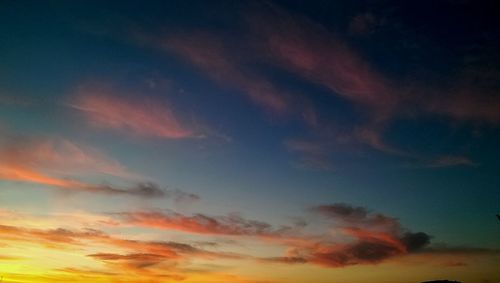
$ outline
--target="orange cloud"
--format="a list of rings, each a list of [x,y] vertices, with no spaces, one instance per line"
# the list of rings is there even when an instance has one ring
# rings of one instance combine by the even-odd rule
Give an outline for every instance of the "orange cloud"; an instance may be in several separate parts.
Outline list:
[[[181,122],[170,105],[164,101],[156,101],[151,98],[131,98],[117,90],[100,85],[86,85],[79,88],[76,94],[76,98],[71,102],[71,107],[81,111],[92,125],[100,128],[120,130],[126,132],[131,132],[141,136],[171,139],[189,138],[201,136],[192,129]]]
[[[292,246],[285,256],[265,259],[274,262],[279,262],[291,264],[304,263],[311,263],[329,267],[340,267],[361,264],[375,264],[396,256],[422,251],[430,242],[430,236],[422,232],[416,233],[409,232],[402,228],[397,219],[369,211],[363,207],[356,207],[346,204],[339,203],[328,205],[314,206],[311,210],[331,220],[334,228],[348,237],[341,243],[334,237],[325,237],[318,239],[310,238],[310,245]]]
[[[56,149],[51,141],[32,141],[24,143],[22,142],[12,143],[5,146],[0,152],[1,159],[0,164],[0,178],[4,180],[19,181],[48,185],[68,189],[81,189],[86,188],[85,184],[78,181],[53,177],[46,174],[35,168],[42,168],[48,171],[64,167],[66,171],[76,171],[74,166],[80,164],[82,159],[86,161],[86,155],[75,145],[69,141],[61,140],[64,149],[70,150],[64,150],[65,154]],[[98,159],[88,157],[89,163]],[[100,166],[96,165],[97,171]]]
[[[298,231],[294,227],[286,226],[279,228],[275,228],[267,223],[255,220],[250,220],[234,215],[213,217],[202,214],[196,214],[192,216],[188,216],[177,213],[166,213],[151,211],[138,211],[136,212],[125,212],[116,214],[127,224],[130,225],[155,228],[169,230],[174,230],[191,233],[200,234],[222,235],[235,236],[252,236],[262,238],[290,240],[291,242],[295,237],[290,233]]]
[[[168,197],[177,202],[187,202],[199,200],[199,196],[177,190],[166,190],[151,182],[140,182],[128,188],[120,188],[110,185],[95,185],[73,179],[58,177],[53,175],[80,175],[90,173],[101,173],[129,178],[136,178],[140,176],[129,171],[124,166],[89,147],[84,147],[63,139],[42,139],[22,140],[12,138],[0,146],[0,179],[46,185],[68,190],[119,195],[130,195],[144,197]]]
[[[154,255],[156,258],[175,259],[181,259],[185,257],[196,257],[208,259],[215,258],[225,258],[236,259],[244,257],[236,254],[209,251],[198,248],[191,245],[177,242],[163,241],[148,241],[125,239],[117,237],[111,236],[101,231],[92,229],[86,229],[74,230],[59,228],[51,229],[26,228],[0,224],[0,241],[26,242],[37,243],[41,245],[55,246],[51,244],[74,247],[91,247],[94,245],[105,245],[111,247],[121,248],[136,253],[147,254],[151,259]],[[123,259],[127,259],[127,257],[105,253],[91,255],[102,260]],[[135,256],[129,256],[129,260]]]
[[[276,229],[263,222],[248,220],[238,217],[210,217],[199,214],[191,217],[178,214],[144,213],[122,214],[124,222],[115,227],[125,224],[135,227],[148,227],[182,231],[204,235],[219,236],[229,235],[237,237],[244,237],[276,244],[278,248],[287,247],[286,253],[282,256],[259,257],[220,251],[223,246],[217,246],[216,251],[185,243],[165,240],[159,241],[130,238],[93,229],[61,228],[28,228],[20,226],[0,224],[0,244],[7,243],[7,250],[11,247],[39,245],[47,251],[69,251],[89,260],[102,263],[104,268],[83,268],[76,266],[64,266],[56,271],[69,275],[80,276],[80,271],[88,270],[88,276],[94,276],[108,283],[111,275],[115,279],[124,276],[133,276],[143,282],[159,282],[173,280],[198,280],[198,274],[189,270],[190,263],[197,260],[254,260],[259,263],[307,264],[333,268],[355,265],[375,264],[406,255],[422,255],[422,257],[431,257],[447,255],[459,255],[464,263],[470,256],[499,255],[497,250],[460,247],[435,246],[431,248],[425,248],[430,238],[424,233],[411,233],[402,228],[397,219],[372,212],[363,207],[356,207],[345,204],[334,204],[315,207],[314,211],[334,221],[335,225],[329,228],[338,230],[343,235],[327,233],[317,237],[302,234],[302,232],[286,226]],[[0,211],[1,216],[16,216],[16,212]],[[11,260],[19,255],[10,253],[4,260]],[[136,216],[137,223],[126,218],[131,215]],[[96,223],[80,223],[85,226],[94,227]],[[216,275],[210,271],[203,276],[211,277]],[[31,259],[39,257],[34,253],[29,255]],[[106,216],[112,217],[117,215],[110,214]],[[56,273],[54,278],[60,278]],[[145,220],[152,219],[152,223]]]
[[[77,181],[68,180],[50,177],[30,169],[17,166],[0,165],[0,178],[4,180],[20,181],[24,182],[28,182],[47,185],[63,188],[72,189],[84,188],[86,186],[84,184]]]
[[[131,195],[147,197],[162,197],[166,195],[166,193],[155,185],[148,183],[140,183],[129,189],[118,188],[108,185],[97,185],[89,184],[75,180],[66,179],[51,177],[31,169],[18,166],[0,165],[0,179],[6,180],[26,182],[45,185],[76,191],[112,194],[121,195],[119,194],[127,195]]]
[[[96,149],[89,146],[78,144],[66,139],[56,138],[41,138],[23,139],[10,137],[6,139],[0,148],[0,156],[3,158],[0,164],[4,165],[9,164],[14,167],[42,168],[47,172],[70,174],[68,175],[97,173],[129,178],[135,178],[140,176],[131,172],[123,165],[117,161],[110,158]]]
[[[400,240],[395,238],[392,234],[385,232],[381,232],[375,231],[365,230],[358,228],[343,228],[342,231],[347,234],[356,238],[357,239],[365,241],[372,241],[384,243],[394,247],[398,251],[402,253],[407,252],[407,248]]]
[[[25,280],[32,275],[31,282],[73,282],[72,276],[78,278],[77,283],[81,277],[81,282],[113,282],[117,280],[121,282],[167,282],[188,279],[194,272],[190,271],[187,267],[191,266],[191,261],[198,260],[205,260],[226,259],[237,260],[245,257],[236,254],[204,250],[185,243],[170,241],[157,241],[129,239],[123,236],[113,236],[98,230],[88,229],[66,229],[60,228],[50,229],[28,228],[0,224],[0,243],[7,243],[7,253],[6,257],[0,257],[0,261],[11,261],[18,258],[18,253],[11,251],[20,247],[20,253],[29,257],[27,261],[32,262],[45,262],[48,254],[66,254],[71,253],[71,257],[78,258],[78,261],[58,262],[50,265],[56,268],[52,270],[42,267],[42,274],[28,272],[22,275]],[[9,268],[2,272],[6,279],[20,278],[17,274],[8,272]],[[208,269],[205,276],[210,276]],[[89,267],[84,266],[96,266],[99,268]],[[39,266],[35,267],[40,270]]]

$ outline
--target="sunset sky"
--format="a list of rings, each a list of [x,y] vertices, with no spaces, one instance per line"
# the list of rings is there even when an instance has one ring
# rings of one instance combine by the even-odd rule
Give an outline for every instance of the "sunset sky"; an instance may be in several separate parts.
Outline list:
[[[494,1],[393,1],[389,0],[325,1],[276,0],[272,1],[0,1],[0,275],[4,282],[99,282],[272,283],[409,283],[440,279],[457,280],[466,283],[500,283],[500,223],[495,216],[500,210],[500,6]]]

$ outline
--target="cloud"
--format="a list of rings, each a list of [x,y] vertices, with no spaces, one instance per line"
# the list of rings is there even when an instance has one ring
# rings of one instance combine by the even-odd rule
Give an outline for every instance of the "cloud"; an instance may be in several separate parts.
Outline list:
[[[64,223],[64,227],[70,229],[76,229],[79,227],[86,227],[90,226],[95,227],[118,227],[118,222],[106,215],[83,212],[79,210],[61,213],[61,212],[46,213],[40,214],[22,213],[16,210],[0,209],[0,217],[3,225],[12,226],[14,225],[26,228],[36,228],[43,227],[47,229],[59,227],[61,223]]]
[[[98,185],[90,184],[76,180],[66,179],[49,176],[29,168],[25,168],[19,165],[13,166],[0,164],[0,179],[14,181],[18,181],[45,185],[76,192],[83,192],[100,193],[114,195],[128,195],[144,197],[162,197],[166,195],[165,192],[158,188],[158,186],[147,183],[140,183],[129,189],[118,188],[110,185]]]
[[[289,13],[275,4],[247,4],[242,18],[247,20],[241,36],[227,38],[224,34],[206,30],[195,30],[162,34],[156,34],[144,31],[140,38],[141,43],[146,41],[148,45],[174,54],[183,58],[195,66],[220,85],[244,94],[252,101],[272,113],[285,114],[298,118],[323,139],[325,148],[333,146],[335,141],[329,135],[324,136],[325,129],[336,121],[319,120],[319,115],[315,106],[306,95],[289,90],[265,73],[262,68],[267,68],[276,71],[276,67],[287,74],[292,73],[307,81],[326,87],[333,94],[347,99],[355,104],[364,105],[363,112],[370,122],[362,127],[354,127],[350,139],[392,154],[401,152],[385,143],[381,134],[382,128],[394,112],[399,101],[388,81],[341,39],[320,25],[300,15]],[[312,154],[300,152],[302,158],[300,162],[304,167],[325,170],[332,170],[328,154]]]
[[[84,189],[90,191],[99,192],[118,195],[122,194],[125,195],[130,195],[150,198],[163,197],[173,199],[177,203],[187,203],[194,202],[200,200],[200,197],[196,194],[184,192],[176,189],[174,190],[170,190],[166,188],[162,188],[158,185],[154,183],[150,182],[141,182],[134,185],[128,188],[120,188],[110,185],[87,185]]]
[[[497,124],[500,120],[500,115],[496,110],[500,105],[498,97],[498,85],[492,83],[500,77],[498,70],[475,65],[458,65],[456,74],[446,74],[447,81],[442,81],[430,89],[427,84],[408,78],[402,79],[390,78],[374,67],[358,52],[348,44],[346,40],[320,24],[300,14],[293,13],[273,4],[266,3],[262,5],[254,5],[254,9],[248,9],[247,20],[255,35],[254,39],[262,49],[270,54],[269,58],[282,68],[329,89],[331,93],[345,98],[357,104],[363,105],[373,112],[370,118],[383,123],[390,119],[397,118],[412,109],[419,108],[420,114],[431,112],[464,121],[473,120]],[[371,33],[375,27],[383,24],[383,20],[370,13],[355,15],[350,24],[351,33],[364,34]],[[468,55],[478,57],[477,53]]]
[[[174,200],[179,202],[188,201],[194,201],[200,199],[196,194],[185,193],[178,190],[171,191],[162,189],[157,185],[149,182],[145,183],[138,183],[129,188],[122,188],[111,185],[104,184],[100,185],[91,184],[75,180],[52,177],[28,168],[0,165],[0,179],[14,181],[18,181],[39,184],[46,185],[75,192],[82,192],[97,193],[113,195],[128,195],[148,198],[165,197],[173,197]]]
[[[495,83],[500,79],[500,72],[497,67],[474,66],[463,65],[461,66],[456,66],[456,72],[448,75],[450,82],[439,84],[435,88],[431,89],[424,84],[414,82],[409,92],[409,96],[413,99],[411,102],[419,107],[422,112],[430,113],[462,122],[474,122],[480,124],[492,125],[497,126],[500,122],[500,115],[497,110],[500,106],[500,100],[499,96],[500,90],[499,86]],[[488,54],[482,54],[476,51],[472,54],[466,54],[464,55],[471,58],[475,57],[488,56]],[[488,62],[485,66],[492,66],[490,62],[491,58],[482,58]]]
[[[202,198],[198,195],[193,193],[189,193],[176,189],[173,190],[164,190],[166,197],[174,200],[174,202],[178,203],[182,203],[186,204],[198,201]]]
[[[417,233],[406,232],[404,235],[398,235],[392,231],[388,232],[383,232],[371,230],[367,230],[360,228],[343,228],[344,232],[354,238],[354,242],[350,244],[331,247],[323,247],[313,252],[310,260],[319,264],[334,267],[359,264],[371,264],[378,263],[389,258],[399,255],[404,255],[408,253],[415,252],[425,247],[430,241],[430,237],[426,234],[421,232]]]
[[[350,143],[364,145],[388,154],[414,158],[414,156],[388,143],[384,138],[384,133],[392,120],[398,117],[401,111],[405,112],[401,91],[397,89],[393,81],[380,72],[356,50],[350,47],[346,40],[320,24],[302,15],[288,11],[274,4],[255,4],[245,15],[252,34],[253,46],[257,46],[258,53],[268,55],[264,58],[285,72],[292,73],[306,81],[326,88],[332,96],[343,98],[353,105],[353,110],[359,118],[350,125],[341,125],[350,128],[339,131],[338,121],[327,118],[326,113],[315,110],[315,117],[326,117],[321,121],[315,119],[315,123],[308,123],[315,139],[320,148],[300,150],[301,163],[312,168],[331,170],[330,152],[335,145]],[[356,19],[356,29],[368,29],[369,22],[376,19],[367,14]]]
[[[408,252],[412,252],[420,250],[424,247],[430,244],[430,238],[427,234],[422,232],[414,233],[406,232],[400,240],[405,247]]]
[[[376,66],[362,51],[349,44],[348,38],[331,26],[325,26],[299,13],[289,11],[273,3],[257,3],[238,5],[240,16],[229,33],[218,30],[186,28],[175,31],[164,29],[164,33],[152,32],[144,27],[134,39],[144,46],[155,48],[180,57],[189,62],[218,84],[246,96],[251,101],[272,113],[286,114],[297,117],[308,126],[312,136],[322,144],[326,153],[319,154],[288,148],[299,155],[301,167],[331,170],[332,166],[328,152],[339,143],[339,135],[344,142],[362,145],[393,155],[419,161],[423,160],[419,153],[408,152],[386,138],[394,121],[432,114],[462,121],[498,124],[500,117],[495,110],[500,103],[498,96],[498,86],[492,82],[498,77],[496,70],[479,70],[464,65],[458,68],[458,76],[451,72],[439,77],[444,79],[431,84],[417,80],[411,71],[395,76]],[[344,125],[340,125],[344,129],[333,134],[329,131],[341,123],[314,102],[311,95],[299,93],[289,89],[271,74],[292,75],[302,82],[317,85],[335,97],[350,103],[356,118]],[[388,25],[384,16],[367,11],[354,15],[348,27],[350,34],[367,35]]]
[[[267,258],[263,258],[259,259],[260,261],[267,262],[271,262],[287,264],[303,264],[308,262],[308,260],[302,257],[269,257]]]
[[[81,240],[97,238],[104,236],[100,231],[89,229],[81,231],[76,231],[59,228],[55,229],[31,229],[14,226],[4,225],[0,225],[0,239],[4,240],[32,242],[40,241],[41,244],[51,243],[68,244],[73,244],[75,245],[81,243]]]
[[[333,203],[335,204],[321,205],[310,208],[311,211],[333,221],[335,227],[350,239],[348,243],[340,243],[334,244],[318,242],[316,246],[301,251],[302,256],[309,262],[331,267],[337,267],[360,264],[374,264],[393,257],[417,252],[422,250],[430,244],[430,236],[422,232],[413,233],[404,229],[397,219],[378,213],[371,212],[366,207],[354,206],[343,203]]]
[[[258,46],[260,54],[268,54],[267,60],[286,72],[290,72],[307,81],[327,88],[332,95],[344,98],[352,103],[359,118],[351,125],[352,129],[346,141],[360,143],[385,153],[411,159],[422,160],[419,154],[405,151],[385,140],[385,132],[390,130],[391,123],[397,120],[417,116],[439,115],[463,122],[469,121],[497,125],[500,121],[500,116],[496,110],[500,105],[498,85],[491,82],[498,81],[498,71],[464,66],[448,69],[458,69],[458,75],[451,72],[439,77],[440,81],[435,83],[431,89],[428,82],[420,82],[411,76],[398,78],[389,76],[374,65],[365,57],[330,27],[326,27],[300,14],[291,12],[271,3],[253,5],[252,9],[245,10],[246,18],[252,32],[252,46]],[[365,13],[355,16],[350,24],[351,33],[364,34],[372,33],[376,27],[382,25],[384,20],[370,13]],[[328,155],[306,155],[306,163],[316,164],[321,167],[328,163]],[[324,129],[311,129],[330,147],[334,146],[337,136],[325,135]],[[334,119],[322,121],[322,125],[335,124]]]
[[[271,81],[260,75],[245,68],[234,51],[224,44],[224,39],[220,38],[213,34],[197,32],[186,34],[177,34],[165,37],[158,40],[161,47],[184,58],[204,72],[215,81],[220,84],[240,91],[244,94],[253,102],[273,112],[280,113],[288,112],[290,106],[287,98],[288,94],[274,85]]]
[[[70,101],[70,106],[82,112],[90,123],[98,128],[118,130],[123,132],[132,133],[140,136],[173,139],[192,138],[202,136],[185,123],[181,122],[174,110],[164,99],[160,101],[155,100],[150,97],[133,98],[125,92],[107,86],[95,84],[88,84],[79,87],[76,92],[74,100]]]
[[[373,232],[362,231],[362,235],[352,232],[346,232],[355,238],[349,244],[316,242],[307,248],[297,248],[294,255],[281,257],[263,258],[264,261],[276,262],[286,264],[306,264],[304,263],[314,264],[330,268],[335,268],[363,264],[377,264],[385,260],[398,256],[407,254],[408,252],[403,245],[391,236]]]
[[[75,230],[60,228],[51,229],[25,228],[16,226],[0,225],[0,240],[3,241],[21,243],[35,243],[53,248],[58,247],[82,247],[105,246],[124,249],[134,253],[123,256],[107,253],[98,253],[91,256],[102,260],[127,260],[138,259],[142,253],[143,259],[148,258],[179,260],[192,257],[197,257],[206,259],[223,258],[239,259],[242,256],[235,254],[209,251],[198,248],[188,244],[170,241],[150,241],[126,239],[109,235],[101,231],[93,229],[83,229]]]
[[[403,228],[397,219],[377,213],[373,213],[365,208],[338,203],[330,205],[322,205],[311,208],[312,211],[334,221],[333,230],[340,232],[335,236],[327,234],[319,236],[302,234],[300,229],[287,226],[276,228],[264,222],[244,219],[238,216],[221,216],[215,217],[199,214],[188,216],[172,212],[167,213],[159,212],[126,212],[116,214],[124,224],[136,226],[179,231],[196,234],[227,236],[240,236],[270,242],[288,247],[289,251],[286,256],[259,258],[255,259],[259,261],[293,264],[302,263],[308,263],[331,267],[339,267],[360,264],[375,264],[390,258],[420,251],[430,244],[430,236],[423,232],[413,233]]]
[[[316,206],[311,208],[312,211],[320,214],[324,216],[337,219],[337,218],[341,219],[345,221],[354,221],[358,222],[367,218],[369,211],[364,207],[355,207],[348,204],[342,203],[337,203],[333,204],[327,205],[322,205]]]
[[[45,172],[58,173],[62,173],[71,175],[80,174],[94,174],[96,173],[128,178],[136,178],[140,175],[131,172],[123,165],[117,161],[112,159],[97,149],[87,145],[79,144],[69,140],[61,138],[34,138],[4,137],[0,150],[0,155],[4,161],[0,163],[4,165],[9,164],[13,167],[19,166],[19,167],[42,168]]]
[[[194,259],[209,260],[254,260],[262,263],[301,264],[317,265],[329,268],[335,268],[353,265],[377,264],[391,259],[399,261],[401,257],[410,255],[431,258],[444,257],[456,256],[455,262],[465,262],[469,257],[498,255],[498,251],[483,248],[457,247],[430,244],[430,236],[422,232],[412,232],[402,226],[396,218],[373,212],[363,207],[337,203],[310,208],[313,212],[331,221],[326,228],[328,232],[318,235],[311,235],[296,227],[283,226],[276,228],[264,222],[246,219],[234,215],[213,217],[200,214],[188,216],[172,212],[137,212],[110,214],[107,215],[117,218],[115,227],[143,227],[179,231],[205,236],[216,237],[217,245],[202,245],[163,240],[143,240],[126,238],[120,233],[109,234],[99,230],[92,229],[62,228],[58,227],[47,229],[22,227],[13,225],[0,225],[0,242],[15,245],[26,243],[34,243],[49,249],[79,249],[89,258],[103,262],[111,270],[122,270],[118,273],[126,272],[154,278],[167,268],[172,276],[186,275],[181,266]],[[222,236],[230,236],[243,240],[259,241],[286,249],[284,255],[270,255],[266,257],[235,253],[227,251]],[[88,223],[90,228],[96,224]]]
[[[395,101],[384,77],[377,72],[358,54],[354,51],[340,38],[322,26],[299,14],[293,14],[273,4],[266,4],[265,7],[259,7],[247,16],[248,22],[263,50],[272,56],[269,58],[282,68],[292,72],[310,81],[328,88],[332,93],[346,98],[354,102],[370,106],[381,113],[392,108]]]
[[[155,228],[169,230],[174,230],[198,234],[241,236],[278,237],[284,236],[286,232],[292,231],[292,227],[283,227],[276,229],[269,224],[264,222],[253,220],[249,220],[236,215],[220,216],[208,216],[204,214],[196,214],[192,216],[187,216],[179,213],[171,212],[166,213],[157,211],[138,211],[134,212],[124,212],[115,214],[125,223],[130,225]]]
[[[402,157],[419,158],[416,155],[409,153],[390,145],[384,140],[383,133],[385,129],[385,120],[382,124],[380,121],[375,121],[362,126],[356,128],[353,133],[351,137],[357,141],[372,148],[385,153],[394,155]]]
[[[149,267],[157,264],[167,259],[164,256],[155,254],[141,253],[126,254],[126,255],[107,253],[98,253],[96,254],[92,254],[88,255],[88,256],[98,260],[107,261],[116,261],[125,262],[126,266],[131,266],[138,269]]]
[[[127,195],[137,196],[150,198],[163,197],[167,196],[167,192],[163,190],[157,185],[153,183],[138,183],[131,187],[126,189],[120,188],[115,187],[110,185],[89,185],[85,187],[87,191],[104,193],[118,195],[122,194]]]
[[[126,195],[150,198],[161,197],[171,198],[176,202],[192,202],[201,199],[198,195],[177,190],[161,189],[157,184],[150,182],[139,182],[128,188],[124,188],[106,184],[93,184],[66,177],[76,175],[83,175],[95,173],[111,175],[128,178],[143,178],[137,174],[130,172],[125,166],[101,153],[97,149],[87,146],[83,146],[64,139],[23,139],[10,137],[3,140],[0,149],[0,179],[46,185],[75,192],[87,192],[114,195]],[[57,177],[64,174],[65,177]]]
[[[427,164],[427,167],[434,168],[448,167],[457,166],[475,166],[479,165],[468,158],[464,156],[460,156],[446,155],[447,156],[442,156],[434,160],[433,160]]]
[[[387,258],[400,254],[401,252],[393,246],[387,244],[382,242],[371,242],[359,242],[353,245],[346,246],[341,248],[334,248],[330,249],[326,248],[323,250],[317,251],[313,253],[308,261],[324,266],[331,267],[341,267],[350,265],[365,264],[373,264],[378,263]]]
[[[391,217],[378,213],[374,213],[368,210],[367,208],[343,203],[336,203],[332,204],[322,205],[311,207],[310,210],[331,220],[340,222],[340,225],[345,226],[358,226],[396,231],[401,229],[401,226],[399,222],[396,218]]]

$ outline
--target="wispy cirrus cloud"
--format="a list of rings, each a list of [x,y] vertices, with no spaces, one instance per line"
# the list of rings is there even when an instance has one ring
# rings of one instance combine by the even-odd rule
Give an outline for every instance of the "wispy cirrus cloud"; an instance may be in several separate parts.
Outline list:
[[[322,85],[331,90],[332,94],[339,95],[355,102],[367,105],[377,110],[381,114],[390,110],[396,102],[386,80],[381,74],[374,70],[370,64],[348,46],[346,42],[319,24],[301,15],[287,11],[276,5],[267,3],[262,7],[257,6],[252,12],[248,13],[246,18],[261,48],[270,55],[269,59],[285,69],[293,72],[309,81]]]
[[[355,14],[349,26],[351,36],[332,26],[328,26],[303,14],[291,11],[274,3],[259,2],[237,5],[240,20],[234,21],[234,29],[224,31],[206,28],[180,28],[162,27],[160,32],[135,23],[129,36],[136,44],[164,51],[169,54],[180,57],[194,66],[218,84],[245,96],[249,100],[272,113],[290,114],[298,117],[309,126],[312,136],[321,140],[326,150],[349,143],[368,147],[385,153],[419,161],[427,158],[425,153],[414,152],[400,144],[392,143],[387,134],[396,120],[412,119],[417,116],[437,115],[462,122],[471,121],[496,125],[500,119],[495,110],[500,103],[498,96],[498,87],[493,83],[499,76],[491,70],[474,70],[467,72],[468,66],[457,66],[458,73],[465,72],[456,76],[451,72],[443,75],[443,80],[429,84],[417,80],[410,70],[406,76],[396,76],[380,66],[367,53],[350,42],[352,34],[371,34],[374,29],[390,26],[386,19],[368,11]],[[313,102],[315,93],[299,93],[286,87],[274,74],[294,75],[299,82],[319,86],[334,97],[349,102],[356,117],[340,132],[324,134],[339,123]],[[304,163],[316,163],[317,168],[330,169],[325,164],[332,158],[327,154],[322,157],[303,154]],[[185,131],[180,136],[193,134],[193,129],[180,123]],[[167,135],[179,137],[179,132],[175,132]],[[132,128],[131,125],[122,124],[121,128]],[[343,135],[343,144],[336,139]],[[479,85],[475,81],[483,81],[483,86]]]
[[[328,89],[332,95],[345,98],[361,111],[357,113],[360,118],[351,125],[351,133],[345,134],[349,142],[359,143],[388,154],[414,160],[422,161],[426,154],[408,151],[398,144],[393,144],[385,137],[394,121],[416,116],[440,115],[452,120],[497,125],[500,117],[495,109],[500,105],[498,85],[491,82],[498,80],[498,71],[494,68],[482,68],[459,65],[457,75],[451,72],[445,75],[446,79],[435,83],[431,89],[425,82],[418,81],[413,77],[397,78],[385,73],[358,50],[349,45],[349,41],[334,30],[301,14],[292,12],[272,3],[253,5],[253,9],[247,9],[244,13],[252,34],[253,46],[257,46],[260,52],[268,55],[267,59],[283,70],[292,73],[305,80],[322,86]],[[333,120],[321,122],[323,129],[313,129],[314,134],[324,140],[325,149],[337,145],[336,136],[325,135],[324,125],[337,123]],[[362,18],[357,18],[358,28],[365,29],[365,24],[375,24],[376,17],[366,13]],[[305,155],[303,157],[318,160],[320,155]],[[323,155],[327,160],[329,155]]]
[[[90,146],[79,144],[69,140],[60,138],[20,138],[8,137],[2,146],[1,153],[4,163],[28,165],[33,168],[43,168],[44,171],[54,173],[62,173],[71,175],[98,174],[105,174],[119,177],[132,178],[136,178],[140,176],[132,172],[119,162],[107,156],[97,149]]]
[[[399,102],[387,80],[345,42],[322,26],[300,15],[293,14],[273,4],[262,4],[248,5],[241,17],[246,20],[245,36],[235,37],[230,40],[222,34],[208,30],[195,30],[162,34],[149,33],[145,31],[139,36],[141,43],[172,53],[183,58],[202,71],[210,78],[219,84],[245,95],[252,101],[272,113],[285,114],[298,118],[308,126],[313,133],[325,140],[322,145],[333,146],[332,137],[324,134],[334,121],[319,119],[318,110],[307,96],[299,92],[289,90],[262,70],[267,68],[277,68],[286,73],[293,73],[303,80],[326,87],[332,94],[345,98],[355,104],[363,105],[367,122],[361,127],[366,130],[361,131],[355,124],[349,139],[392,154],[402,152],[386,144],[381,134],[387,120],[392,116]],[[324,154],[320,162],[320,155],[303,154],[304,159],[314,167],[329,169],[327,165],[329,157]],[[256,68],[255,62],[259,62],[261,66]],[[368,135],[368,131],[377,133]]]
[[[311,128],[313,134],[321,145],[322,154],[311,154],[311,150],[302,152],[302,158],[311,163],[317,163],[328,164],[331,158],[327,152],[333,147],[348,143],[364,145],[383,152],[406,157],[411,155],[384,140],[384,133],[390,123],[398,114],[401,110],[402,98],[391,80],[379,71],[359,52],[352,48],[344,38],[320,24],[300,14],[290,12],[274,4],[267,3],[255,6],[246,15],[246,19],[260,52],[267,55],[267,59],[286,72],[292,72],[300,78],[328,89],[331,95],[345,99],[354,105],[360,119],[350,125],[351,129],[340,133],[331,133],[332,128],[336,128],[337,121],[329,119],[319,122],[320,126]],[[328,169],[329,166],[320,165],[315,167]]]
[[[71,229],[88,226],[99,227],[114,227],[118,225],[118,223],[110,217],[106,215],[84,212],[79,210],[68,212],[54,212],[42,214],[23,213],[13,209],[0,209],[0,218],[2,218],[2,224],[8,226],[18,226],[26,228],[37,228],[42,227],[46,229],[51,228],[57,228],[62,223],[64,223],[66,228],[71,228]]]
[[[171,198],[177,202],[195,201],[199,199],[197,195],[180,191],[163,188],[154,183],[141,181],[127,188],[118,187],[110,184],[93,184],[75,179],[74,175],[80,177],[87,174],[104,174],[135,179],[144,177],[129,171],[126,167],[89,146],[82,146],[65,139],[23,139],[10,137],[3,141],[0,150],[0,179],[5,180],[45,185],[74,192],[86,192],[113,195],[126,195],[150,198],[159,197]]]
[[[125,91],[101,84],[87,84],[79,87],[76,92],[73,100],[68,103],[71,107],[82,112],[90,124],[98,128],[115,130],[132,133],[140,136],[173,139],[194,138],[204,136],[192,126],[182,122],[171,105],[164,99],[154,99],[150,97],[132,97]]]
[[[218,38],[216,34],[206,33],[197,31],[189,34],[177,34],[158,39],[158,44],[167,51],[173,52],[184,58],[201,70],[205,72],[208,76],[221,85],[235,89],[245,95],[253,102],[273,112],[280,113],[288,112],[291,106],[289,94],[276,86],[274,83],[265,77],[244,67],[244,63],[240,61],[241,57],[225,44],[223,38]]]
[[[35,170],[28,168],[13,166],[8,166],[0,165],[0,179],[12,181],[17,181],[38,184],[46,185],[75,192],[84,192],[105,194],[112,195],[126,195],[149,198],[173,196],[175,200],[183,201],[189,199],[196,200],[200,198],[194,194],[182,193],[178,190],[172,191],[164,190],[154,183],[138,183],[128,188],[123,188],[105,184],[97,185],[75,180],[49,176]]]
[[[399,81],[385,74],[358,51],[349,45],[347,40],[321,24],[301,14],[290,12],[279,6],[271,3],[256,5],[246,13],[247,22],[255,34],[254,39],[259,42],[258,46],[270,54],[269,58],[282,68],[292,72],[312,82],[322,85],[331,90],[332,94],[342,96],[357,104],[367,106],[367,110],[374,112],[368,119],[376,119],[372,123],[378,123],[404,116],[407,111],[413,113],[417,109],[422,114],[430,112],[463,121],[479,121],[496,124],[500,121],[497,109],[500,102],[498,98],[498,86],[493,83],[498,77],[499,73],[495,68],[473,65],[459,65],[456,74],[450,73],[446,75],[447,80],[430,88],[425,84],[409,77]],[[358,15],[352,20],[358,28],[365,29],[366,24],[375,24],[376,16],[369,13]],[[482,55],[468,54],[482,60]]]

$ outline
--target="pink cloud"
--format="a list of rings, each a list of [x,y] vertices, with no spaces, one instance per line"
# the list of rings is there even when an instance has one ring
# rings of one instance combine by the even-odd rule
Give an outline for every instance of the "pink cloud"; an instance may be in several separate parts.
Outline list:
[[[151,98],[131,98],[124,94],[120,95],[118,91],[109,87],[94,85],[86,85],[78,89],[76,97],[71,103],[72,107],[82,112],[91,124],[99,128],[119,130],[125,132],[131,132],[140,136],[164,138],[167,139],[175,139],[199,137],[200,135],[188,126],[180,121],[173,109],[166,101],[158,101]]]
[[[218,83],[224,86],[235,89],[242,92],[253,102],[273,112],[282,113],[289,111],[290,103],[287,93],[277,87],[268,79],[254,72],[250,71],[243,66],[235,52],[223,44],[222,40],[214,35],[198,32],[190,34],[177,34],[160,40],[161,46],[165,49],[181,56],[206,73],[211,78]]]
[[[121,177],[132,178],[138,177],[138,175],[129,171],[125,166],[109,157],[95,148],[85,145],[76,143],[66,139],[56,138],[39,138],[9,145],[2,151],[2,155],[13,163],[21,163],[28,164],[32,167],[43,168],[45,171],[54,173],[77,174],[99,173]]]
[[[268,4],[266,9],[262,9],[248,16],[248,21],[255,34],[256,39],[264,51],[271,55],[271,59],[284,69],[291,71],[308,80],[324,86],[329,89],[335,94],[346,98],[354,102],[370,106],[378,111],[379,115],[390,110],[397,101],[393,95],[386,79],[374,69],[357,53],[350,48],[345,42],[322,26],[300,15],[290,13],[274,5]]]

